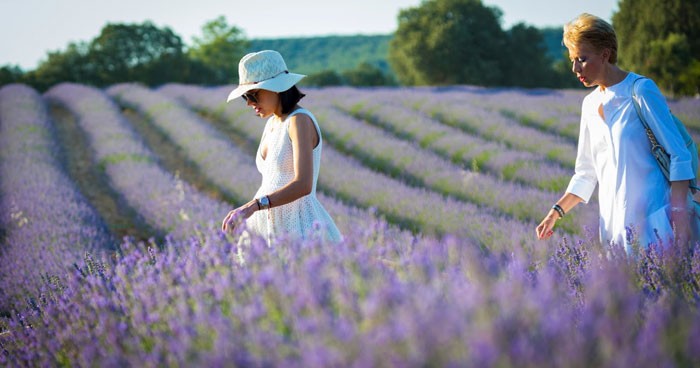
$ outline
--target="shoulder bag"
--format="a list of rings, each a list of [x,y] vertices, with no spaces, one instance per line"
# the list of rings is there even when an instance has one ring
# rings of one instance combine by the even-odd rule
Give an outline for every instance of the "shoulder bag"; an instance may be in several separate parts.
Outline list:
[[[633,82],[632,91],[633,102],[637,113],[645,129],[651,145],[652,154],[653,154],[666,179],[670,182],[670,156],[667,152],[656,139],[654,133],[650,128],[641,111],[640,105],[638,101],[635,89],[636,82],[645,78],[641,77]],[[675,125],[684,140],[685,144],[691,155],[693,171],[697,177],[690,180],[690,189],[693,194],[700,190],[697,184],[698,154],[697,146],[684,125],[675,115],[671,114]]]

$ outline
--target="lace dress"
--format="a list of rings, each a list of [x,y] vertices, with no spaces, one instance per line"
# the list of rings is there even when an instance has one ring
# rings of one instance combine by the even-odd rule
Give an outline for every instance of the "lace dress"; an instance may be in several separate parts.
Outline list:
[[[307,109],[297,109],[289,115],[281,124],[274,122],[272,118],[267,121],[256,156],[256,165],[262,176],[262,183],[256,194],[255,198],[267,195],[279,189],[294,179],[294,171],[292,145],[288,132],[291,117],[300,113],[308,115],[313,122],[319,137],[318,145],[313,149],[313,184],[311,193],[292,202],[281,206],[276,206],[272,203],[273,207],[268,210],[256,211],[246,222],[247,229],[266,237],[270,246],[276,236],[285,235],[297,236],[305,239],[320,236],[327,241],[338,242],[342,240],[341,234],[330,216],[317,198],[316,194],[317,182],[320,169],[322,142],[321,132],[315,117]],[[267,142],[267,154],[264,160],[262,156],[262,142]]]

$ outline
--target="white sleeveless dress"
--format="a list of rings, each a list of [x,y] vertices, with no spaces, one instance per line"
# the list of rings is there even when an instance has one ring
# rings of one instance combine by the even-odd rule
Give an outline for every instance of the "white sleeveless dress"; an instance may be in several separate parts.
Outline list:
[[[255,198],[267,195],[279,189],[294,179],[294,168],[292,146],[292,142],[288,132],[291,117],[299,113],[308,115],[314,123],[319,139],[318,145],[313,149],[313,184],[311,193],[292,202],[281,206],[276,206],[272,202],[273,208],[266,210],[256,211],[246,222],[247,229],[265,237],[270,246],[275,238],[282,235],[298,237],[305,239],[316,237],[320,237],[327,241],[338,242],[343,239],[333,220],[317,198],[316,193],[317,184],[320,168],[322,145],[322,135],[316,119],[308,110],[300,108],[290,113],[282,123],[273,122],[273,118],[268,119],[256,155],[256,165],[262,176],[262,183],[256,194]],[[267,143],[267,153],[264,160],[262,156],[263,141]]]

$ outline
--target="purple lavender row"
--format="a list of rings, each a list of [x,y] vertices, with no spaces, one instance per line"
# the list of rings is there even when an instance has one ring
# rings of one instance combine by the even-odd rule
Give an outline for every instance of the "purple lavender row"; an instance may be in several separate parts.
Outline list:
[[[541,156],[528,152],[510,149],[499,143],[485,140],[456,128],[445,125],[396,101],[394,93],[378,90],[380,91],[363,91],[359,93],[324,93],[321,99],[315,98],[313,103],[331,104],[352,115],[378,125],[404,138],[414,140],[421,146],[468,167],[473,171],[484,171],[508,181],[512,181],[550,191],[558,191],[563,190],[571,175],[571,170],[563,168],[559,165],[542,160]]]
[[[327,127],[326,131],[332,136],[334,145],[368,156],[372,159],[386,164],[387,168],[381,170],[395,170],[418,179],[429,189],[472,202],[486,208],[492,208],[522,220],[537,221],[547,210],[552,197],[551,193],[499,180],[491,176],[472,171],[468,171],[448,161],[431,151],[425,150],[414,144],[394,137],[383,130],[341,113],[334,108],[320,105],[314,108],[320,120],[324,121]]]
[[[545,90],[528,93],[519,90],[507,89],[497,93],[489,94],[479,98],[490,109],[514,116],[518,120],[534,126],[542,130],[552,131],[567,137],[573,141],[577,141],[579,132],[581,104],[589,90]],[[668,101],[671,110],[683,120],[687,127],[691,128],[691,134],[696,141],[700,141],[700,99],[686,97]]]
[[[696,97],[692,98],[686,97],[687,98],[672,99],[668,100],[669,107],[673,113],[683,120],[683,121],[689,128],[700,131],[700,99]]]
[[[691,136],[696,143],[700,143],[700,98],[689,98],[682,98],[668,101],[671,110],[684,124],[688,129]]]
[[[402,99],[406,105],[424,113],[448,125],[453,126],[491,141],[503,143],[511,149],[527,151],[540,155],[548,160],[573,168],[575,159],[576,145],[568,139],[559,136],[555,133],[547,133],[531,127],[523,126],[516,121],[504,116],[498,111],[494,111],[484,106],[482,102],[482,95],[494,92],[489,90],[462,88],[457,88],[453,90],[436,92],[432,89],[412,89],[402,94]]]
[[[592,245],[561,243],[540,261],[514,248],[509,256],[483,254],[462,237],[408,244],[389,238],[369,246],[352,234],[336,247],[290,241],[283,247],[270,248],[260,239],[255,238],[243,263],[236,253],[236,247],[218,235],[208,235],[197,241],[167,243],[162,252],[124,245],[124,256],[101,277],[76,278],[67,285],[70,291],[43,309],[41,328],[17,329],[3,338],[4,354],[0,354],[0,363],[12,366],[203,366],[364,367],[372,366],[577,367],[652,367],[697,366],[700,362],[700,320],[696,300],[678,295],[700,277],[700,248],[690,259],[691,268],[674,269],[679,259],[668,254],[648,254],[638,263],[629,260],[622,249],[602,249]]]
[[[141,112],[179,147],[183,150],[187,157],[194,162],[205,176],[215,185],[241,201],[246,201],[252,198],[261,181],[261,176],[254,163],[254,157],[242,151],[228,140],[220,133],[175,99],[168,96],[169,91],[177,86],[166,86],[157,92],[135,84],[121,84],[110,87],[106,92],[122,104]],[[320,199],[327,208],[342,231],[363,225],[373,218],[372,214],[349,207],[332,198],[319,194]],[[234,204],[228,206],[233,208]]]
[[[322,168],[319,180],[319,188],[333,192],[337,196],[347,199],[367,208],[375,208],[384,215],[398,222],[404,222],[429,234],[435,232],[456,234],[470,237],[487,246],[508,246],[512,244],[535,243],[534,236],[530,235],[533,224],[504,218],[473,204],[449,198],[428,189],[412,187],[400,181],[369,169],[354,159],[340,153],[326,143],[322,160]],[[162,91],[198,109],[213,113],[233,125],[250,140],[258,140],[262,132],[263,125],[242,102],[225,105],[221,96],[226,94],[225,87],[213,89],[181,85],[168,87]],[[331,122],[319,118],[319,123],[324,134],[328,135],[332,129]],[[516,236],[511,237],[510,229],[519,229]]]
[[[345,150],[360,152],[360,156],[369,156],[373,160],[387,164],[386,171],[397,170],[403,175],[407,174],[416,178],[430,189],[473,202],[485,208],[494,208],[498,211],[511,215],[523,220],[538,221],[554,199],[551,193],[499,180],[491,176],[467,171],[432,152],[395,137],[380,129],[341,113],[326,103],[316,103],[314,110],[327,127],[326,131],[336,146],[343,146]],[[586,215],[578,214],[577,219],[582,223],[567,223],[565,228],[572,232],[580,229],[582,224],[591,223],[596,216],[591,207],[581,209]]]
[[[97,253],[115,244],[104,223],[63,170],[60,163],[56,159],[57,147],[52,135],[53,127],[47,112],[46,104],[38,93],[27,85],[6,85],[0,91],[0,226],[4,231],[0,253],[0,311],[6,312],[25,304],[27,300],[37,298],[46,286],[43,278],[63,277],[87,252]]]
[[[569,90],[549,90],[525,91],[518,89],[504,89],[491,94],[485,94],[478,97],[480,103],[489,110],[500,113],[518,122],[523,125],[532,127],[542,131],[556,134],[566,138],[574,143],[578,140],[580,123],[580,113],[582,100],[589,91]]]
[[[207,197],[160,167],[155,156],[145,145],[120,112],[116,104],[101,90],[81,85],[64,83],[51,88],[44,96],[64,105],[76,116],[79,126],[85,131],[99,165],[103,166],[110,183],[140,215],[150,225],[161,232],[178,238],[195,235],[203,227],[218,227],[218,222],[227,212],[226,206]]]
[[[528,92],[515,89],[504,89],[493,93],[481,94],[478,99],[485,107],[511,117],[523,124],[532,126],[541,130],[554,132],[566,137],[574,142],[578,139],[580,124],[580,114],[582,99],[590,90],[541,90]],[[700,99],[686,97],[668,101],[671,110],[683,120],[687,127],[691,128],[691,134],[695,141],[700,141]]]
[[[109,88],[105,91],[120,104],[138,111],[148,118],[151,123],[155,126],[182,150],[185,155],[195,162],[198,166],[214,184],[229,191],[228,194],[244,202],[251,199],[260,183],[260,176],[255,168],[252,157],[245,154],[189,110],[179,105],[177,101],[137,84],[118,84]]]

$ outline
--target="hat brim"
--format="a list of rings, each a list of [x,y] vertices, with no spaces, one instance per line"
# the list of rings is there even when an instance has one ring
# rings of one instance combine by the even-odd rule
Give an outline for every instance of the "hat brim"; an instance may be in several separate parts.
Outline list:
[[[287,90],[298,83],[302,79],[307,75],[292,73],[285,73],[261,82],[241,85],[230,92],[227,98],[227,103],[235,99],[247,92],[254,89],[263,89],[275,92],[282,92]]]

